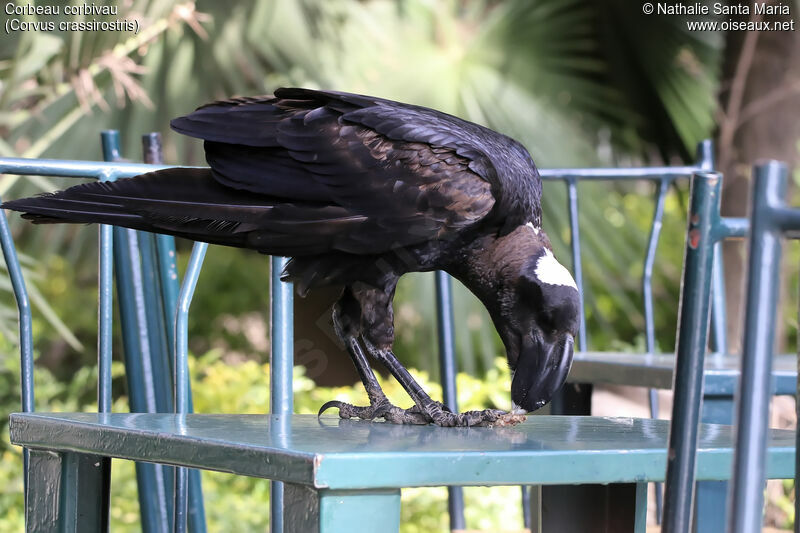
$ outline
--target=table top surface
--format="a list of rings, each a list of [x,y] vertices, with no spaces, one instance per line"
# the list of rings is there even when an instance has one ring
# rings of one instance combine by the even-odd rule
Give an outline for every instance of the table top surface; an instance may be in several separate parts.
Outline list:
[[[404,426],[315,415],[271,416],[267,415],[40,413],[18,413],[10,415],[11,442],[29,447],[78,452],[209,469],[330,488],[348,489],[409,486],[601,483],[664,480],[669,423],[664,420],[625,418],[553,416],[531,416],[519,426],[495,428],[441,428],[433,426]],[[703,424],[700,431],[697,479],[724,479],[730,476],[733,438],[730,426]],[[770,430],[769,477],[789,477],[793,476],[794,432],[782,430]]]
[[[576,352],[568,380],[577,383],[600,383],[638,386],[662,389],[672,389],[675,360],[674,354],[648,354],[605,352]],[[731,355],[707,354],[704,363],[704,395],[735,395],[739,376],[740,357]],[[775,355],[773,362],[773,395],[794,395],[797,388],[797,356],[793,354]]]

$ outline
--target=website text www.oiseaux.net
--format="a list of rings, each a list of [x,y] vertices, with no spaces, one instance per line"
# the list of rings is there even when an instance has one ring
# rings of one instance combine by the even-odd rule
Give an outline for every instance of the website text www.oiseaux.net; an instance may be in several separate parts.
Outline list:
[[[680,16],[686,19],[685,24],[689,31],[796,31],[795,21],[792,17],[791,4],[760,2],[734,4],[718,2],[711,4],[691,3],[675,3],[663,2],[653,3],[647,2],[642,5],[643,14],[650,15]],[[747,16],[749,19],[742,19],[724,18],[734,16]],[[694,20],[693,16],[700,17]]]

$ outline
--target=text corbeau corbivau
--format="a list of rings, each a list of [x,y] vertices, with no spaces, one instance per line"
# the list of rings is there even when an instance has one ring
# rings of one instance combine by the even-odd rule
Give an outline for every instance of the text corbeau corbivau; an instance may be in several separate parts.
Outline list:
[[[91,31],[128,32],[138,33],[140,26],[138,20],[125,18],[111,18],[119,16],[119,7],[115,5],[110,5],[90,3],[82,3],[73,5],[54,2],[50,4],[16,4],[8,1],[4,6],[4,12],[7,17],[4,25],[5,33],[33,31],[70,31],[74,32]],[[65,18],[74,16],[86,17],[80,20]]]

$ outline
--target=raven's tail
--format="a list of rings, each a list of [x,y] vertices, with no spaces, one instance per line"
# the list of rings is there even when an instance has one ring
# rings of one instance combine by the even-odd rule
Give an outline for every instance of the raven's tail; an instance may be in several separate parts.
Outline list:
[[[209,169],[175,167],[112,182],[92,182],[72,187],[63,191],[5,202],[0,207],[22,212],[23,217],[37,223],[101,223],[165,234],[216,244],[254,249],[262,253],[292,257],[316,255],[334,250],[337,236],[359,226],[366,219],[334,204],[294,201],[232,188],[220,184]]]
[[[79,185],[58,192],[4,202],[0,207],[22,212],[22,217],[37,223],[100,223],[179,236],[219,244],[244,247],[248,246],[248,234],[256,228],[252,223],[271,211],[276,205],[274,200],[225,187],[217,183],[209,169],[170,168],[127,179],[122,179],[112,182],[93,182]]]

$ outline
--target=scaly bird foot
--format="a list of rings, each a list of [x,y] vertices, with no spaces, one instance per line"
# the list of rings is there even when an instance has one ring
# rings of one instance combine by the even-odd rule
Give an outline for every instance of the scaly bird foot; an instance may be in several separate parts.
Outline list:
[[[324,404],[318,412],[318,416],[328,409],[334,407],[339,409],[339,416],[344,419],[357,418],[364,420],[372,420],[376,418],[382,418],[388,422],[396,424],[408,424],[423,425],[427,424],[431,421],[415,406],[409,409],[402,409],[393,405],[387,401],[368,406],[357,406],[339,401],[333,400]]]
[[[524,413],[513,413],[492,409],[454,413],[441,403],[433,401],[425,413],[416,405],[406,409],[399,408],[387,401],[368,406],[357,406],[344,402],[333,400],[324,404],[319,411],[318,416],[333,407],[339,409],[339,416],[344,419],[357,418],[364,420],[371,420],[382,417],[388,423],[423,425],[431,423],[443,427],[494,427],[513,426],[523,421],[527,418]]]
[[[524,421],[526,417],[524,413],[515,413],[492,409],[477,411],[469,411],[462,413],[454,413],[442,410],[435,405],[426,410],[429,417],[434,424],[444,427],[475,427],[512,426]]]

